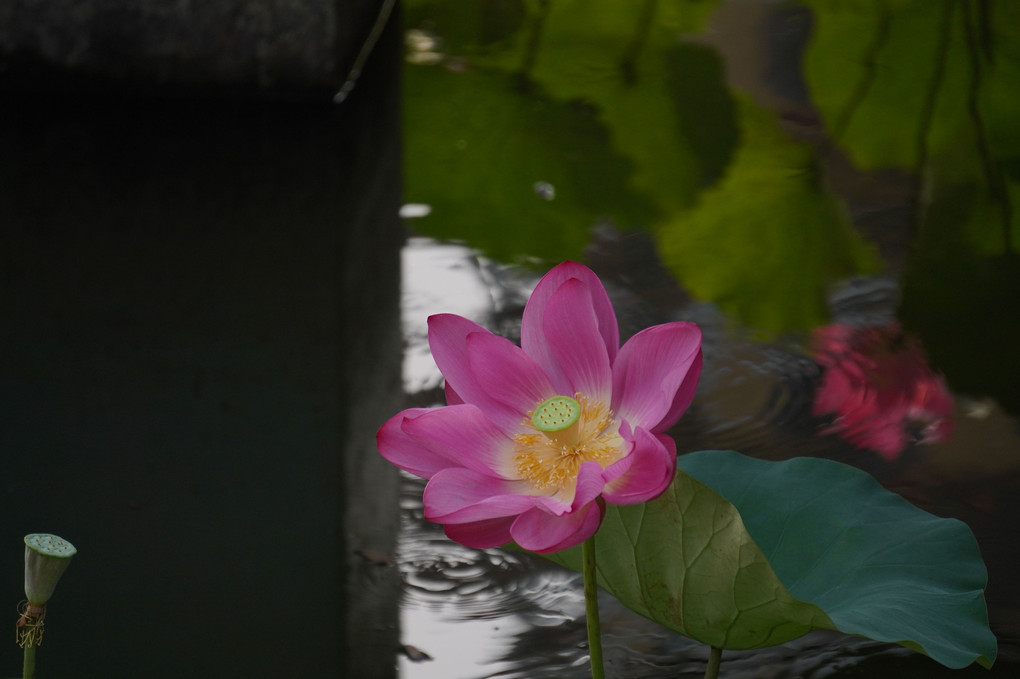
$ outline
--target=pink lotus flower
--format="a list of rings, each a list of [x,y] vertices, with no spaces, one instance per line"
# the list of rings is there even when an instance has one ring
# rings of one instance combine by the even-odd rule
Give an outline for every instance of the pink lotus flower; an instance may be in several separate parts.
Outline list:
[[[469,547],[492,547],[513,541],[528,550],[546,554],[579,544],[594,534],[602,521],[605,502],[621,505],[645,502],[659,496],[670,484],[676,471],[676,443],[662,432],[676,422],[692,401],[702,364],[700,330],[692,323],[675,322],[644,329],[620,347],[617,320],[605,289],[593,271],[575,262],[564,262],[541,279],[526,305],[521,326],[521,348],[460,316],[444,314],[429,317],[429,341],[432,354],[446,381],[447,407],[406,410],[391,418],[377,433],[380,454],[400,468],[428,480],[423,500],[426,519],[443,524],[448,537]]]
[[[882,326],[860,327],[836,324],[815,330],[812,339],[813,350],[824,371],[821,383],[815,397],[813,412],[816,416],[834,414],[833,422],[824,432],[838,434],[858,448],[874,450],[887,460],[895,460],[914,439],[918,444],[947,440],[953,432],[953,398],[943,378],[933,372],[919,343],[905,334],[896,322]]]

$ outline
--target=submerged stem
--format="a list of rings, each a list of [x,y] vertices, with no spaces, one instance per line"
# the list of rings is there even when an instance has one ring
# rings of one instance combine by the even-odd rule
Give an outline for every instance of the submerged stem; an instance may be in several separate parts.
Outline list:
[[[715,679],[717,678],[721,660],[721,648],[712,646],[710,648],[710,653],[705,675],[705,679]]]
[[[597,591],[596,570],[595,537],[593,536],[582,544],[583,573],[585,605],[591,672],[592,679],[604,679],[604,672],[601,641]]]

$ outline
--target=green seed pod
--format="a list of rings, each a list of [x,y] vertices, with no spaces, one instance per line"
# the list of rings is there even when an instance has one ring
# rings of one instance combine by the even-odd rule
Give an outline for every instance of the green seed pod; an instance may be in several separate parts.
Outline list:
[[[560,395],[548,399],[540,403],[532,413],[531,421],[535,428],[547,437],[562,446],[569,447],[577,445],[582,411],[582,405],[574,398]]]
[[[577,423],[581,413],[581,406],[575,399],[565,396],[555,396],[544,401],[536,407],[532,416],[532,422],[537,429],[545,433],[558,432],[566,430]]]
[[[25,537],[25,594],[29,602],[36,605],[44,605],[50,598],[61,576],[68,566],[76,550],[71,543],[57,536],[48,534],[30,534]]]

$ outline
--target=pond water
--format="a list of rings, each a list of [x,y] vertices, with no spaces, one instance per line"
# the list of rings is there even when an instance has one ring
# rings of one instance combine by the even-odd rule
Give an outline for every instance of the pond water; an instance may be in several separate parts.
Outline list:
[[[1014,349],[1020,326],[1014,304],[1020,285],[1014,205],[1020,196],[1019,145],[1013,124],[1020,102],[1008,79],[1019,74],[1020,14],[1005,3],[844,2],[519,2],[495,0],[473,4],[422,0],[405,5],[405,214],[413,237],[403,250],[404,387],[408,406],[442,405],[442,378],[429,358],[424,322],[429,313],[456,312],[515,339],[523,305],[540,274],[562,259],[584,260],[606,281],[625,335],[670,319],[696,321],[705,332],[705,366],[695,403],[673,431],[680,452],[728,448],[771,461],[809,455],[854,464],[928,512],[963,519],[975,532],[989,569],[988,606],[1001,651],[995,668],[951,671],[902,648],[820,632],[773,649],[724,653],[722,677],[864,677],[1019,676],[1020,590],[1017,521],[1020,516],[1020,363]],[[588,676],[579,578],[529,554],[459,547],[421,517],[421,482],[408,476],[402,481],[402,525],[396,559],[403,581],[400,676],[407,679]],[[635,615],[605,595],[603,628],[609,676],[646,678],[702,676],[706,650]],[[860,368],[879,379],[868,387],[884,405],[857,400],[844,379]]]
[[[936,514],[965,519],[978,536],[990,573],[988,600],[992,623],[1000,642],[1000,657],[992,676],[1017,676],[1016,652],[1018,591],[1014,568],[1020,555],[1013,526],[1020,513],[1013,459],[1020,443],[1015,419],[988,398],[956,397],[953,435],[934,444],[910,444],[892,460],[826,431],[826,419],[811,413],[822,370],[804,345],[793,340],[763,341],[729,326],[713,306],[688,300],[676,308],[676,317],[697,321],[705,331],[705,371],[695,403],[674,431],[682,450],[729,448],[771,460],[807,454],[839,460],[868,470],[889,487]],[[412,648],[400,658],[401,677],[586,677],[588,670],[580,577],[534,556],[499,549],[473,550],[453,543],[421,515],[422,480],[404,476],[401,495],[402,521],[397,560],[404,584],[401,612],[401,639]],[[403,250],[405,355],[404,382],[410,406],[442,405],[442,378],[428,356],[424,320],[428,314],[446,311],[462,314],[513,338],[523,304],[538,276],[528,269],[494,263],[465,246],[413,238]],[[724,677],[882,677],[987,676],[987,670],[950,671],[906,649],[830,633],[815,633],[773,649],[724,653]],[[702,676],[706,649],[626,610],[609,596],[602,596],[603,625],[609,676],[644,677]],[[627,247],[615,241],[600,257],[593,242],[592,260],[601,263],[610,291],[631,331],[670,317],[659,299],[683,299],[678,290],[640,290],[622,285],[626,268],[637,278],[648,277],[650,262],[646,238],[636,235]],[[877,278],[834,293],[834,305],[869,316],[894,303],[892,282]]]

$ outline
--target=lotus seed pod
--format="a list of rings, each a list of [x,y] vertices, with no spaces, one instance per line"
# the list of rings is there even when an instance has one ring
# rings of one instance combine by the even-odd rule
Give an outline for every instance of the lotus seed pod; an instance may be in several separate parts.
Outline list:
[[[61,576],[68,566],[76,550],[71,543],[57,536],[48,534],[30,534],[25,537],[25,596],[32,604],[43,605],[49,600]]]
[[[569,428],[578,422],[581,412],[580,404],[574,399],[566,396],[555,396],[540,403],[535,409],[532,416],[532,422],[538,430],[547,433],[563,431]]]
[[[532,413],[531,421],[535,428],[549,438],[564,446],[573,446],[577,444],[580,427],[582,408],[579,402],[573,398],[560,395],[547,399],[539,404]]]

